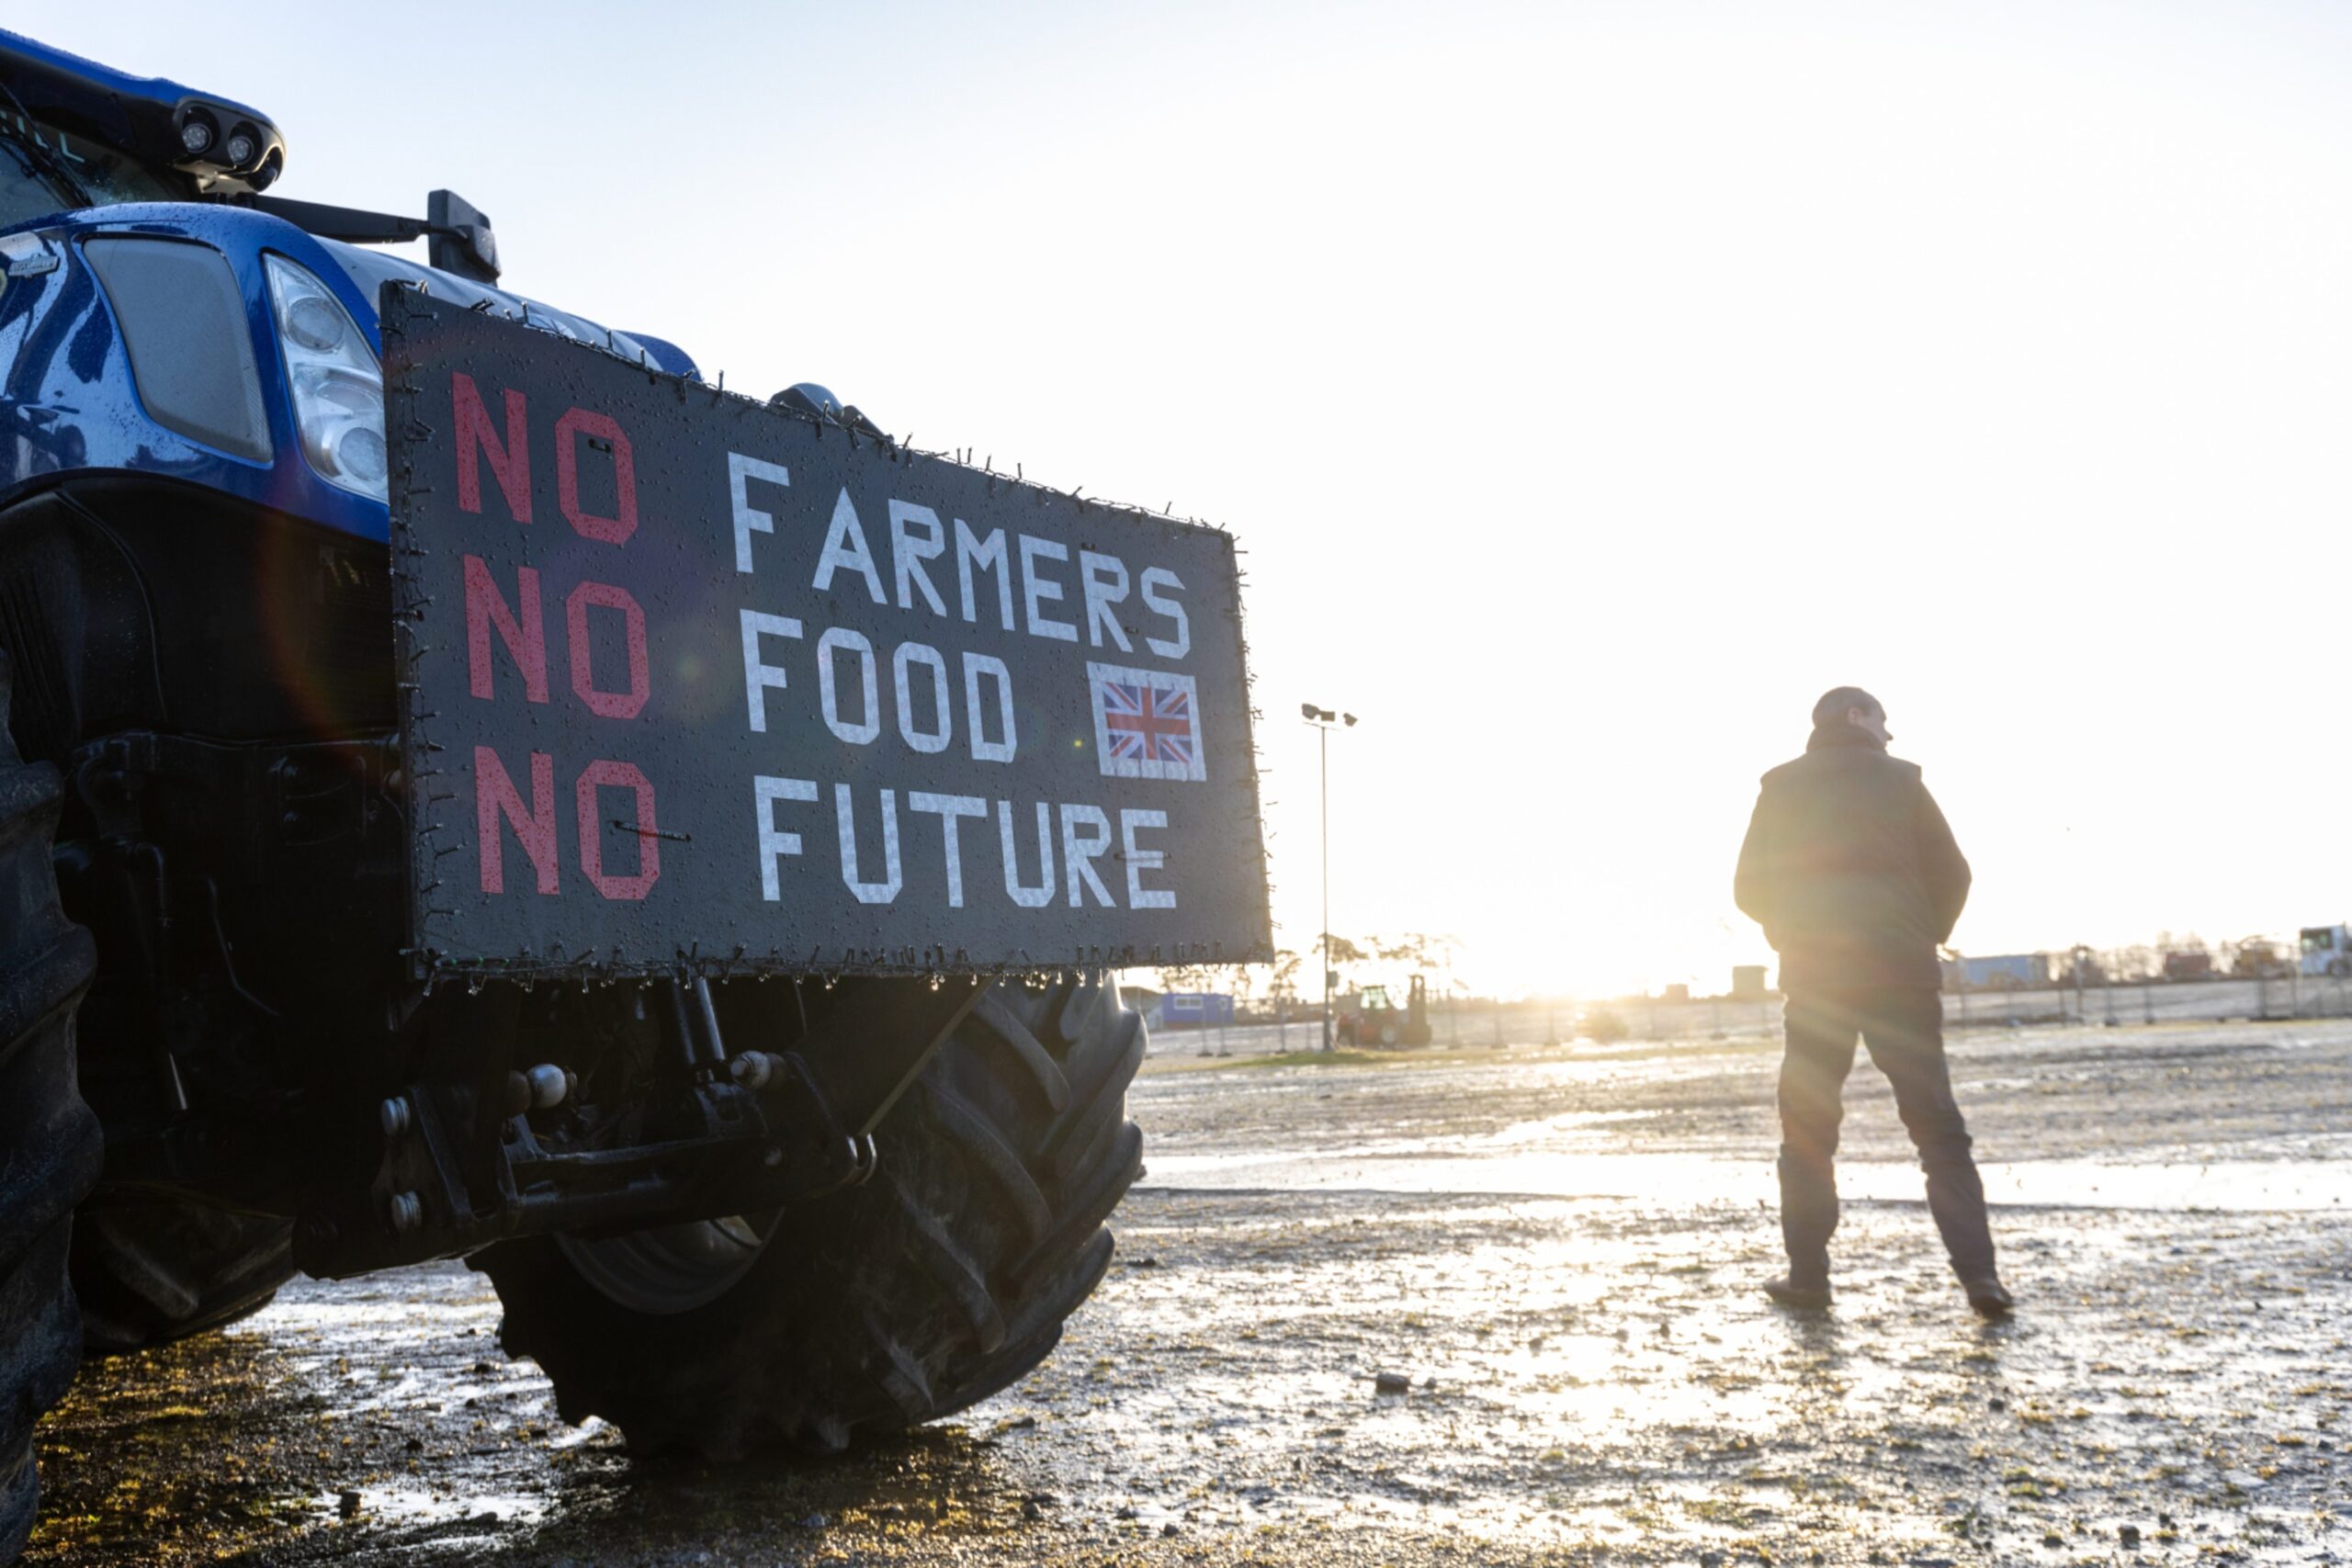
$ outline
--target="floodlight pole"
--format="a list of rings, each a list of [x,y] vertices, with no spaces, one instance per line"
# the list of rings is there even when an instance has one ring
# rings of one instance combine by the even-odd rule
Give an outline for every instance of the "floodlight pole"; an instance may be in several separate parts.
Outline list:
[[[1333,1049],[1330,938],[1329,903],[1328,727],[1317,723],[1319,762],[1321,880],[1321,910],[1320,937],[1323,987],[1321,1047],[1327,1053]]]
[[[1335,722],[1352,727],[1358,722],[1356,716],[1323,708],[1313,703],[1304,703],[1300,708],[1305,720],[1318,730],[1318,766],[1320,824],[1322,921],[1319,943],[1322,965],[1322,1049],[1328,1053],[1335,1047],[1333,1039],[1331,940],[1329,893],[1329,803],[1328,738]]]

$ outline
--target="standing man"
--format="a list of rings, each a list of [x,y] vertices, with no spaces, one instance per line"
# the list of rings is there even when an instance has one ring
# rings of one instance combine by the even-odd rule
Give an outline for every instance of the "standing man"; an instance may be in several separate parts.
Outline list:
[[[1760,923],[1780,958],[1787,1044],[1777,1094],[1783,1132],[1778,1169],[1789,1271],[1764,1287],[1777,1302],[1817,1309],[1830,1302],[1827,1245],[1838,1221],[1833,1162],[1858,1033],[1893,1086],[1900,1116],[1920,1156],[1931,1213],[1971,1305],[1984,1317],[2006,1316],[2015,1303],[1998,1279],[1981,1180],[1971,1155],[1971,1140],[1951,1087],[1942,1039],[1938,950],[1949,938],[1970,889],[1971,873],[1917,765],[1892,758],[1883,706],[1860,687],[1838,687],[1818,700],[1804,755],[1766,773],[1737,867],[1734,895],[1740,909]]]

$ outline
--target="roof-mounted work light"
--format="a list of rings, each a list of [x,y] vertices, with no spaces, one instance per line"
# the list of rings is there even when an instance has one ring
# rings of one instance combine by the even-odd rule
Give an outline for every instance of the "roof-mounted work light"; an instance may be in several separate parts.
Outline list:
[[[249,195],[268,187],[284,169],[283,138],[266,119],[232,103],[184,100],[174,112],[170,136],[175,145],[174,165],[195,178],[200,191],[219,195]]]

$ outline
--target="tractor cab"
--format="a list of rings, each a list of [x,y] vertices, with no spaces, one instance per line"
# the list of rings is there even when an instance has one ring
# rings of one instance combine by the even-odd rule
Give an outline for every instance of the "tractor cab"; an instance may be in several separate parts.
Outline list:
[[[2338,925],[2301,929],[2299,934],[2299,969],[2303,976],[2341,977],[2352,974],[2352,927]]]
[[[269,118],[246,106],[159,78],[136,77],[17,35],[0,33],[6,70],[0,72],[0,228],[62,212],[128,203],[186,201],[256,196],[275,182],[285,167],[285,140]]]

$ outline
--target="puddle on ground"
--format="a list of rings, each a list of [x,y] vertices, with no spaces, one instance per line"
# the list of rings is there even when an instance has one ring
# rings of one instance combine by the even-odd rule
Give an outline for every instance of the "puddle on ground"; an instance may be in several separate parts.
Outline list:
[[[1738,1162],[1690,1156],[1514,1154],[1476,1156],[1432,1153],[1418,1156],[1271,1156],[1259,1154],[1154,1156],[1149,1162],[1149,1185],[1165,1190],[1362,1190],[1422,1194],[1478,1193],[1568,1197],[1658,1197],[1695,1202],[1728,1200],[1777,1201],[1776,1177],[1770,1160]],[[1981,1166],[1989,1201],[1998,1204],[2144,1210],[2308,1211],[2342,1209],[2352,1197],[2352,1162],[2209,1161],[2192,1165],[2049,1161]],[[1839,1191],[1849,1201],[1923,1201],[1921,1173],[1911,1164],[1846,1161],[1838,1165]]]

